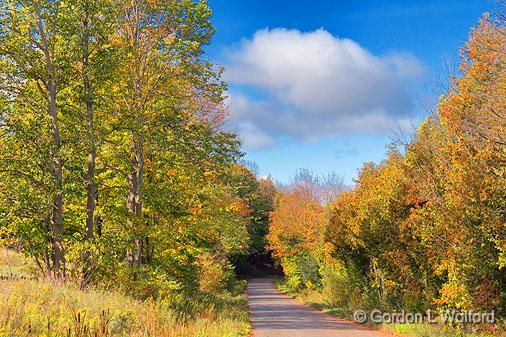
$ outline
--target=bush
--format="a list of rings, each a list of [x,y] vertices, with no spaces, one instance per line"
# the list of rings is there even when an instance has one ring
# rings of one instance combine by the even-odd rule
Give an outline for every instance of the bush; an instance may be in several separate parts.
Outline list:
[[[322,294],[328,306],[338,308],[349,308],[350,306],[354,308],[359,308],[361,305],[360,301],[361,297],[360,288],[361,281],[353,271],[354,270],[349,271],[342,263],[337,263],[329,265],[324,268],[322,274]]]
[[[199,287],[201,291],[212,293],[218,293],[226,290],[230,290],[235,279],[233,267],[229,262],[225,256],[219,255],[214,255],[208,252],[199,255],[197,264],[200,270],[199,279]]]
[[[315,286],[317,287],[321,285],[321,276],[319,270],[319,265],[317,260],[309,254],[298,255],[282,258],[281,263],[285,277],[287,286],[294,290],[299,290]]]

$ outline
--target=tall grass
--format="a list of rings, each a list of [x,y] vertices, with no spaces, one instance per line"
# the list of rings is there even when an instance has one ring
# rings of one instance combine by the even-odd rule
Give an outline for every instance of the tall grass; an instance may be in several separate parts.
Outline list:
[[[222,337],[245,336],[249,330],[246,296],[227,293],[219,295],[207,295],[201,294],[193,298],[184,298],[176,303],[168,301],[138,301],[119,292],[94,289],[80,290],[76,284],[58,284],[45,280],[39,280],[19,277],[22,273],[23,258],[10,251],[0,251],[0,271],[3,277],[0,281],[0,336],[73,336],[78,337],[133,336]]]
[[[76,286],[56,284],[52,282],[22,279],[0,280],[0,336],[24,336],[28,335],[41,336],[186,336],[242,336],[248,332],[248,320],[244,296],[222,298],[220,304],[211,304],[219,302],[215,299],[209,299],[207,303],[187,303],[187,308],[192,307],[193,314],[187,319],[182,319],[181,314],[176,312],[168,304],[151,300],[143,302],[135,300],[118,293],[94,289],[82,291]]]
[[[382,325],[381,328],[384,331],[405,337],[491,337],[504,336],[504,330],[499,328],[491,329],[488,332],[482,329],[478,329],[474,332],[466,331],[462,331],[461,329],[453,327],[430,324],[423,324],[396,324]]]
[[[3,248],[0,247],[0,277],[2,278],[25,277],[29,274],[30,270],[33,266],[28,259],[12,250]]]

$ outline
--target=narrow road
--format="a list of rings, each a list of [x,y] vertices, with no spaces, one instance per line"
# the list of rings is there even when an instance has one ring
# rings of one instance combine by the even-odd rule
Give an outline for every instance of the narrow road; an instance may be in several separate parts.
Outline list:
[[[321,312],[317,310],[302,304],[278,291],[270,279],[252,279],[249,283],[247,292],[251,314],[251,319],[253,327],[253,335],[256,337],[384,337],[385,335],[381,333],[368,330],[364,327],[349,322]]]

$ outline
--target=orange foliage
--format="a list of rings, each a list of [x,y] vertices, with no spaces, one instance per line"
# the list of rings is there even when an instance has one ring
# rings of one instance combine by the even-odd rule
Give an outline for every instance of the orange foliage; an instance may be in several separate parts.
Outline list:
[[[269,242],[269,247],[274,253],[274,255],[280,258],[303,252],[311,251],[323,244],[324,233],[326,221],[325,210],[323,206],[311,200],[296,191],[290,194],[282,195],[278,201],[278,206],[275,211],[271,214],[271,221],[267,238]]]

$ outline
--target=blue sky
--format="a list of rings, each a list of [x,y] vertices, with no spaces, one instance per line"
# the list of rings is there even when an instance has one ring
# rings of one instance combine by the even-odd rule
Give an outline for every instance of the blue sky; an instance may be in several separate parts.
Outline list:
[[[209,0],[217,33],[208,51],[208,57],[226,67],[225,78],[229,84],[228,101],[232,114],[228,127],[241,133],[247,160],[257,163],[259,175],[272,175],[274,179],[286,184],[298,169],[307,168],[318,174],[334,171],[344,176],[345,182],[351,184],[363,162],[372,161],[378,162],[385,157],[386,145],[392,140],[394,130],[409,130],[423,119],[426,111],[422,106],[429,105],[438,95],[437,83],[446,77],[445,58],[456,64],[460,47],[464,44],[470,29],[484,12],[492,10],[493,2],[485,0],[451,1],[323,1]]]

